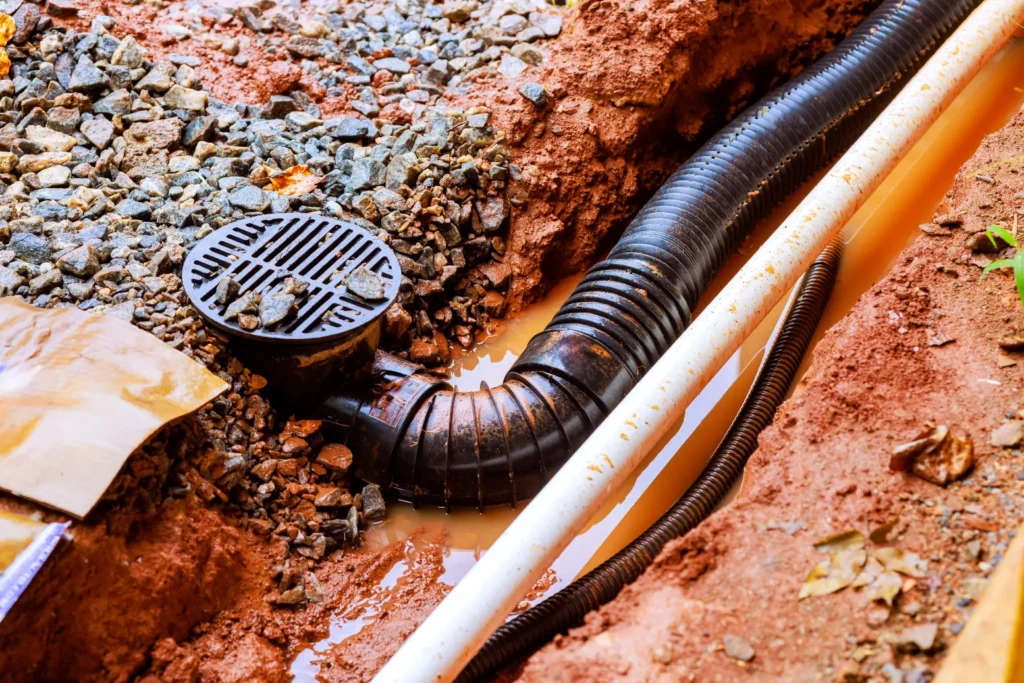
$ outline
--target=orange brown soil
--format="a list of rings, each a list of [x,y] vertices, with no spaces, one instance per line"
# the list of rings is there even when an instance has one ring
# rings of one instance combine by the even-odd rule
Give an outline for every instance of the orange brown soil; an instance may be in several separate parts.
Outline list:
[[[296,654],[327,635],[332,615],[356,618],[365,607],[378,607],[365,599],[395,563],[406,560],[410,569],[369,628],[332,649],[320,676],[323,681],[367,681],[448,591],[438,579],[443,571],[441,537],[418,533],[414,552],[399,543],[374,551],[338,552],[315,569],[323,600],[300,609],[274,607],[265,600],[274,588],[270,579],[279,554],[260,537],[191,497],[166,503],[148,516],[135,510],[113,511],[90,523],[76,524],[68,534],[72,542],[63,544],[43,568],[0,628],[0,681],[198,681],[291,681],[287,665]],[[0,498],[1,509],[30,514],[33,508],[9,497]]]
[[[165,59],[172,54],[195,56],[203,61],[196,69],[205,88],[213,96],[229,103],[263,104],[272,96],[300,89],[313,99],[324,104],[324,116],[347,112],[347,105],[339,109],[338,103],[324,100],[324,89],[300,67],[299,60],[294,59],[283,49],[276,55],[268,55],[253,42],[248,48],[242,46],[240,51],[249,61],[246,67],[236,66],[226,52],[208,47],[197,37],[180,41],[170,38],[165,31],[169,18],[185,11],[186,2],[175,0],[159,8],[147,3],[131,5],[115,0],[101,0],[83,3],[78,16],[54,18],[54,23],[87,33],[91,21],[98,15],[110,16],[118,22],[114,30],[118,36],[131,35],[146,48],[149,58],[154,60]],[[236,17],[224,23],[209,23],[210,32],[223,37],[255,37]]]
[[[889,680],[898,668],[910,680],[928,680],[970,613],[976,591],[1000,559],[1024,506],[1024,473],[1020,449],[991,446],[991,433],[1022,411],[1024,356],[999,350],[1002,335],[1019,332],[1024,316],[1011,278],[1006,270],[979,282],[980,267],[992,257],[973,253],[967,243],[993,222],[1011,226],[1021,209],[1024,181],[1018,169],[1024,148],[1024,116],[1021,112],[1006,129],[990,137],[960,172],[936,222],[962,223],[960,227],[933,225],[905,252],[896,268],[861,299],[846,318],[829,331],[815,351],[812,368],[761,439],[736,500],[684,539],[671,543],[650,571],[580,627],[533,656],[517,675],[520,681],[698,680],[703,681],[754,681]],[[834,533],[856,528],[864,533],[894,519],[898,520],[885,545],[915,553],[928,563],[923,576],[905,580],[892,612],[851,587],[830,595],[797,600],[809,570],[825,558],[812,544]],[[913,440],[929,420],[973,439],[978,462],[968,478],[945,488],[888,468],[892,447]],[[936,644],[926,653],[911,653],[894,644],[905,628],[938,625]],[[748,664],[728,657],[721,646],[726,635],[747,639],[756,653]]]
[[[630,3],[583,0],[566,19],[566,27],[539,73],[528,71],[511,84],[501,77],[478,82],[468,100],[494,103],[497,127],[503,129],[529,188],[529,203],[512,217],[507,261],[514,271],[510,303],[514,308],[534,300],[561,277],[591,266],[674,168],[692,151],[696,142],[773,84],[790,76],[834,45],[875,3],[862,0],[767,0],[740,3],[680,0],[640,0]],[[515,92],[520,84],[531,81],[544,84],[554,97],[542,112]]]

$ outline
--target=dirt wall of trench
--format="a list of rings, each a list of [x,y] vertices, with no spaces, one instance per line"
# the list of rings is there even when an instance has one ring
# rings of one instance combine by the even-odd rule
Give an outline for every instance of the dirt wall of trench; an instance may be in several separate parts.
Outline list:
[[[508,260],[514,275],[510,303],[519,307],[535,299],[559,278],[592,265],[649,197],[701,139],[774,84],[793,75],[830,48],[877,4],[866,0],[767,0],[736,2],[681,0],[638,0],[634,2],[583,0],[567,19],[567,25],[539,74],[528,72],[515,81],[480,81],[469,97],[496,103],[497,126],[506,131],[529,191],[529,202],[511,216]],[[516,93],[518,86],[531,81],[543,84],[553,97],[542,111]]]

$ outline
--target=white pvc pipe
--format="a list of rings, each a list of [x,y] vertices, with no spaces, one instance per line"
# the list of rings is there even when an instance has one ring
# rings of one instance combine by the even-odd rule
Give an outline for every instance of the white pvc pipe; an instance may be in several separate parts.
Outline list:
[[[748,335],[788,291],[817,256],[978,71],[1010,39],[1018,20],[1024,19],[1024,0],[986,0],[958,29],[815,188],[535,498],[373,679],[379,683],[452,681],[607,497],[623,482]]]

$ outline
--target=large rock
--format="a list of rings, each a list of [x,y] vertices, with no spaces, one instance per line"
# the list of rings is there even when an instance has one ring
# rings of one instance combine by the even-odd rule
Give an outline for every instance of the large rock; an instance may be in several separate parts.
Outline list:
[[[108,81],[106,77],[103,73],[92,61],[87,55],[83,55],[78,61],[70,79],[68,89],[75,92],[90,92],[98,90],[106,86]]]
[[[16,232],[11,237],[8,246],[20,260],[37,265],[49,261],[51,257],[51,249],[46,239],[35,234],[24,232]]]
[[[155,121],[134,123],[124,132],[124,137],[129,146],[134,146],[144,151],[164,150],[171,151],[177,148],[185,124],[177,118],[166,118]]]
[[[115,132],[113,124],[103,116],[97,116],[92,119],[83,123],[80,128],[81,132],[89,142],[102,151],[110,142]]]

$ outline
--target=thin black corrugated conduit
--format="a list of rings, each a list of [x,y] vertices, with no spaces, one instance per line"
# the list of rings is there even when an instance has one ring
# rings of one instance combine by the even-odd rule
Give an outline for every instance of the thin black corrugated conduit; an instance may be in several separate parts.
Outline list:
[[[324,402],[322,413],[326,426],[337,425],[355,455],[355,475],[381,486],[393,496],[416,503],[456,506],[513,505],[534,495],[687,327],[692,311],[719,268],[756,226],[780,201],[849,146],[893,96],[900,86],[981,0],[887,0],[838,47],[799,76],[742,113],[677,170],[637,216],[605,260],[591,269],[545,330],[535,336],[499,387],[464,393],[388,354],[377,354],[371,387],[350,386]]]
[[[824,251],[805,274],[792,305],[748,395],[739,413],[702,473],[681,498],[654,524],[610,559],[559,592],[500,627],[489,639],[456,680],[460,683],[482,680],[530,655],[555,636],[582,622],[585,615],[610,601],[627,585],[633,582],[647,569],[669,541],[688,533],[711,514],[739,478],[747,461],[756,449],[758,436],[771,422],[777,409],[786,396],[832,293],[841,256],[841,243],[838,239]]]

